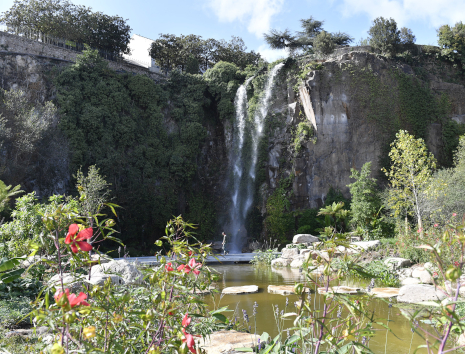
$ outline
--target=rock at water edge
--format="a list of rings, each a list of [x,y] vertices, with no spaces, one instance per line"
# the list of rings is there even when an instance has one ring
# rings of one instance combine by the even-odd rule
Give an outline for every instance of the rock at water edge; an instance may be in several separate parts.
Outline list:
[[[389,257],[384,260],[384,264],[388,266],[391,269],[396,269],[408,267],[411,265],[411,261],[408,259],[397,257]]]
[[[223,330],[211,334],[204,339],[197,339],[196,341],[199,346],[205,350],[206,354],[232,353],[232,354],[237,352],[233,349],[242,348],[252,348],[257,345],[260,336],[248,333],[240,332],[233,330]]]
[[[278,258],[271,261],[271,266],[274,267],[278,268],[282,267],[286,267],[290,265],[292,261],[292,259],[284,258]]]
[[[336,286],[332,287],[329,287],[328,292],[328,293],[345,294],[354,295],[359,294],[361,293],[361,289],[344,286]],[[327,294],[326,289],[325,287],[321,287],[319,288],[318,289],[318,293],[321,294]]]
[[[247,286],[228,287],[223,289],[222,293],[226,295],[228,294],[231,295],[244,294],[257,293],[259,288],[255,285],[249,285]]]
[[[269,285],[268,288],[268,293],[282,295],[290,295],[295,294],[294,290],[294,286],[290,285]],[[308,288],[304,288],[304,290],[302,291],[308,292],[309,290]]]
[[[296,248],[284,248],[283,250],[282,248],[281,258],[288,259],[292,259],[297,256],[299,255],[299,250]]]
[[[372,288],[369,294],[373,295],[378,298],[389,298],[398,296],[399,294],[400,289],[398,288]]]
[[[295,258],[294,258],[290,264],[290,267],[293,268],[300,268],[302,267],[304,262],[305,262],[305,257],[303,256],[299,256]]]
[[[312,243],[320,241],[321,240],[317,237],[310,234],[298,234],[293,237],[293,244],[310,243]]]
[[[403,279],[401,282],[402,285],[412,285],[419,284],[422,282],[417,278],[410,277]]]
[[[411,277],[412,276],[414,278],[420,278],[421,273],[425,271],[424,267],[417,267],[413,269]]]
[[[423,284],[416,284],[414,285],[407,285],[400,288],[399,295],[397,298],[397,302],[412,303],[419,303],[427,301],[440,301],[444,299],[446,295],[438,289],[431,285]]]

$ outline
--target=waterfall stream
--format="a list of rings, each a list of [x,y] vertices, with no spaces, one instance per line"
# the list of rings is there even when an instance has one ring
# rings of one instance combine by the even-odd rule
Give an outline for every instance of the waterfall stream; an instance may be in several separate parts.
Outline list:
[[[282,63],[273,67],[269,73],[265,84],[264,91],[254,115],[253,121],[249,121],[247,111],[248,106],[247,102],[247,87],[253,77],[247,79],[245,83],[239,87],[236,94],[235,101],[236,117],[233,135],[232,151],[230,153],[230,166],[233,180],[231,194],[230,223],[229,221],[228,230],[230,237],[228,241],[228,251],[231,253],[240,253],[247,237],[247,232],[245,226],[245,221],[248,212],[253,202],[253,198],[256,174],[259,142],[263,134],[265,121],[271,101],[274,80],[279,71],[284,65]],[[250,161],[243,161],[243,150],[245,137],[246,133],[250,134],[251,142],[251,157]],[[243,172],[247,166],[249,172],[246,176]],[[241,192],[241,188],[245,188],[245,193]],[[246,130],[246,126],[251,128]]]

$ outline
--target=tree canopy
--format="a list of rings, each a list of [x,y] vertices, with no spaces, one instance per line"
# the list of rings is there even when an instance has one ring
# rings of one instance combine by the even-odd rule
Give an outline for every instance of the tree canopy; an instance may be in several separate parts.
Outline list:
[[[213,38],[203,40],[201,36],[193,35],[182,35],[178,36],[171,34],[160,34],[159,38],[153,42],[150,51],[150,55],[157,63],[162,68],[167,71],[178,69],[185,72],[188,67],[190,72],[195,71],[192,66],[193,61],[197,62],[198,67],[197,72],[204,71],[222,61],[228,62],[236,64],[239,68],[243,69],[248,65],[257,65],[260,59],[260,54],[253,51],[248,52],[243,40],[239,37],[233,36],[230,41],[211,39]]]
[[[16,0],[11,8],[1,14],[0,21],[6,24],[10,32],[20,34],[41,33],[50,36],[62,38],[82,44],[86,44],[93,48],[114,53],[129,53],[130,27],[122,17],[107,15],[101,12],[93,12],[91,8],[80,5],[75,5],[66,0]]]
[[[442,49],[442,55],[448,57],[452,60],[458,60],[462,62],[463,69],[465,66],[465,24],[461,22],[457,22],[454,27],[448,25],[444,25],[439,28],[438,33],[438,43]]]
[[[394,56],[399,51],[400,45],[404,44],[405,45],[414,44],[416,39],[411,30],[405,27],[398,29],[396,21],[392,18],[388,19],[381,17],[377,17],[374,21],[368,32],[370,39],[370,45],[376,50],[387,55]]]
[[[289,30],[280,31],[272,28],[269,33],[264,33],[264,38],[271,48],[276,49],[287,49],[291,50],[300,49],[308,51],[312,51],[314,49],[318,51],[323,50],[322,54],[329,54],[328,51],[332,49],[337,45],[346,45],[352,42],[354,40],[347,33],[341,32],[331,33],[324,31],[323,26],[324,22],[316,20],[312,17],[300,20],[302,29],[294,34]],[[316,47],[317,42],[319,45]],[[320,36],[318,40],[316,39]]]

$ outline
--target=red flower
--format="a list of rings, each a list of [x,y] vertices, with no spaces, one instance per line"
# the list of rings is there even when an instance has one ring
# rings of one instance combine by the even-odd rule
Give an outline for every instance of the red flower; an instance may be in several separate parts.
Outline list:
[[[184,328],[182,328],[182,331],[185,337],[186,338],[182,339],[182,342],[187,344],[188,349],[194,354],[196,354],[195,347],[194,349],[195,342],[194,337],[193,335],[186,332]]]
[[[452,216],[456,216],[458,214],[454,213],[453,212]]]
[[[435,225],[434,223],[434,227],[438,227],[438,226],[437,222]]]
[[[200,272],[198,269],[199,269],[203,266],[202,265],[201,263],[197,263],[193,257],[189,262],[189,266],[192,270],[195,275],[198,276]]]
[[[169,272],[174,270],[172,267],[172,263],[170,262],[165,265],[165,270]]]
[[[433,276],[434,278],[438,277],[438,273],[437,272],[433,272]]]
[[[70,244],[71,249],[73,253],[77,253],[80,250],[87,252],[91,251],[93,247],[89,244],[86,240],[91,238],[93,234],[92,228],[87,228],[81,231],[75,236],[79,230],[79,226],[76,224],[71,224],[69,227],[69,231],[66,237],[65,242],[66,244]]]
[[[65,293],[71,307],[72,308],[79,305],[90,306],[86,301],[83,300],[87,299],[87,295],[86,294],[82,292],[77,296],[74,294],[70,294],[70,292],[68,288],[67,288],[63,294],[63,292],[59,290],[55,293],[54,297],[56,302],[58,303]]]
[[[186,313],[182,321],[182,327],[186,327],[190,325],[189,324],[191,323],[191,319],[192,318],[188,317],[188,313]]]
[[[459,267],[459,262],[457,261],[455,261],[454,264],[456,267]]]
[[[184,272],[188,274],[191,270],[191,268],[187,265],[181,264],[183,265],[178,266],[177,269],[179,271],[183,271],[184,269]]]

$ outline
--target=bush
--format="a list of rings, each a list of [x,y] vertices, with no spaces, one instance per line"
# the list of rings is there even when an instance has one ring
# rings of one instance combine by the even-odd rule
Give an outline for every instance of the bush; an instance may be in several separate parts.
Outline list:
[[[17,298],[4,299],[0,299],[0,327],[15,328],[27,326],[31,324],[29,316],[26,316],[32,311],[31,300],[26,297],[15,297]]]

